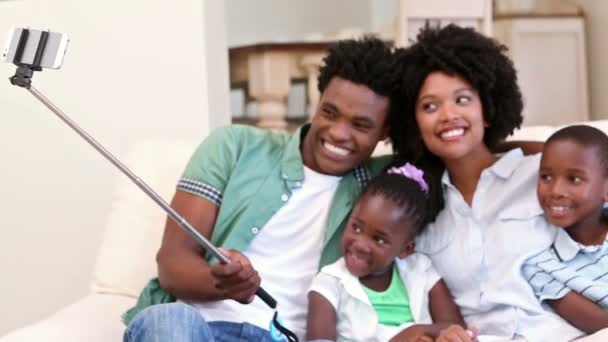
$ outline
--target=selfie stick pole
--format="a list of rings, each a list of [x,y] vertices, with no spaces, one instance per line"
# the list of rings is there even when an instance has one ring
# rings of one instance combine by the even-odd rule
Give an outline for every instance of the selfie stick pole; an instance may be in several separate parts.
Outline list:
[[[19,42],[14,64],[18,66],[17,70],[15,75],[9,78],[12,84],[26,89],[80,136],[131,180],[155,202],[188,234],[204,247],[206,251],[210,253],[222,263],[229,263],[230,261],[225,255],[201,234],[187,221],[179,214],[151,188],[131,171],[107,150],[56,106],[34,87],[31,84],[31,79],[35,71],[41,71],[40,63],[46,42],[48,32],[43,32],[32,64],[24,64],[20,62],[27,39],[28,30],[24,30]],[[282,326],[278,321],[276,309],[277,301],[260,286],[255,294],[271,308],[275,310],[273,321],[274,326],[290,341],[297,341],[297,337],[293,333]]]
[[[179,214],[151,188],[131,171],[108,151],[49,100],[34,87],[30,85],[27,90],[41,102],[66,124],[71,128],[131,180],[155,202],[187,233],[204,247],[206,251],[210,253],[222,263],[228,263],[231,261],[222,253],[201,234],[187,221]],[[276,300],[260,287],[256,293],[267,305],[274,309],[276,308]]]
[[[155,202],[187,233],[198,242],[210,253],[223,263],[228,263],[231,261],[202,235],[186,220],[179,214],[151,188],[131,171],[108,151],[49,100],[34,87],[30,85],[26,89],[49,109],[66,124],[70,127],[94,148],[131,180]],[[277,304],[276,300],[261,287],[256,290],[256,295],[270,307],[275,310],[273,319],[273,323],[281,333],[286,335],[292,332],[281,326],[277,319],[277,315],[276,308]],[[289,341],[297,341],[297,339],[289,339]]]

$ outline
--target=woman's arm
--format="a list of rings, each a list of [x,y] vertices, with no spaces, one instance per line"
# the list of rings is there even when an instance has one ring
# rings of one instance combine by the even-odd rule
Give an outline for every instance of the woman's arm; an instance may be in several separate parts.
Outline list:
[[[560,299],[552,300],[548,300],[548,302],[555,311],[555,312],[579,329],[589,334],[591,334],[608,327],[608,312],[587,298],[573,291],[571,291]]]
[[[430,309],[431,316],[434,323],[446,323],[447,325],[456,324],[466,327],[465,323],[460,311],[448,289],[444,281],[441,278],[432,288],[429,293]]]
[[[542,152],[544,146],[544,142],[538,141],[503,141],[496,146],[493,150],[493,152],[498,153],[503,153],[516,148],[521,148],[525,155],[529,155],[538,153]]]
[[[336,341],[337,337],[337,332],[336,328],[337,324],[337,317],[335,309],[327,299],[320,294],[312,290],[308,295],[309,302],[308,306],[307,329],[307,340],[311,340],[322,339]]]

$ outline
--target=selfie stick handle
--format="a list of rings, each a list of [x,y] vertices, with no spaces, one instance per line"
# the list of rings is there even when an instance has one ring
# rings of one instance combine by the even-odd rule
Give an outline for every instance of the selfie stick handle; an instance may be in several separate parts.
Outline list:
[[[152,189],[143,181],[132,172],[108,151],[49,100],[34,87],[29,83],[26,89],[49,109],[58,117],[78,134],[109,161],[121,171],[154,201],[187,233],[204,247],[206,251],[210,253],[222,263],[228,263],[231,261],[201,234],[187,221],[180,215]],[[259,287],[256,294],[264,302],[274,310],[277,304],[276,300],[266,292],[263,288]]]

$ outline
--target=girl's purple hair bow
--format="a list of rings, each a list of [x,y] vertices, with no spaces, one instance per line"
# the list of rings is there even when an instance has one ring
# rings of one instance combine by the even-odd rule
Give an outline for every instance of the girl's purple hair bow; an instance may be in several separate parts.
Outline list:
[[[405,163],[403,166],[397,167],[392,167],[386,172],[389,174],[396,174],[401,175],[410,179],[418,183],[422,190],[426,193],[428,193],[429,189],[428,185],[423,177],[424,172],[416,167],[409,163]]]

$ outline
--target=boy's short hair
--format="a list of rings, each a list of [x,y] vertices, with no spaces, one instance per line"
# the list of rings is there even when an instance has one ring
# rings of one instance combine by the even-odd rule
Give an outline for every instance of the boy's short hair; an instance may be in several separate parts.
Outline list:
[[[560,129],[552,134],[546,141],[545,146],[546,146],[553,142],[558,141],[569,140],[586,147],[593,147],[597,149],[599,159],[605,175],[608,176],[608,136],[602,131],[594,127],[586,125],[572,125]]]

